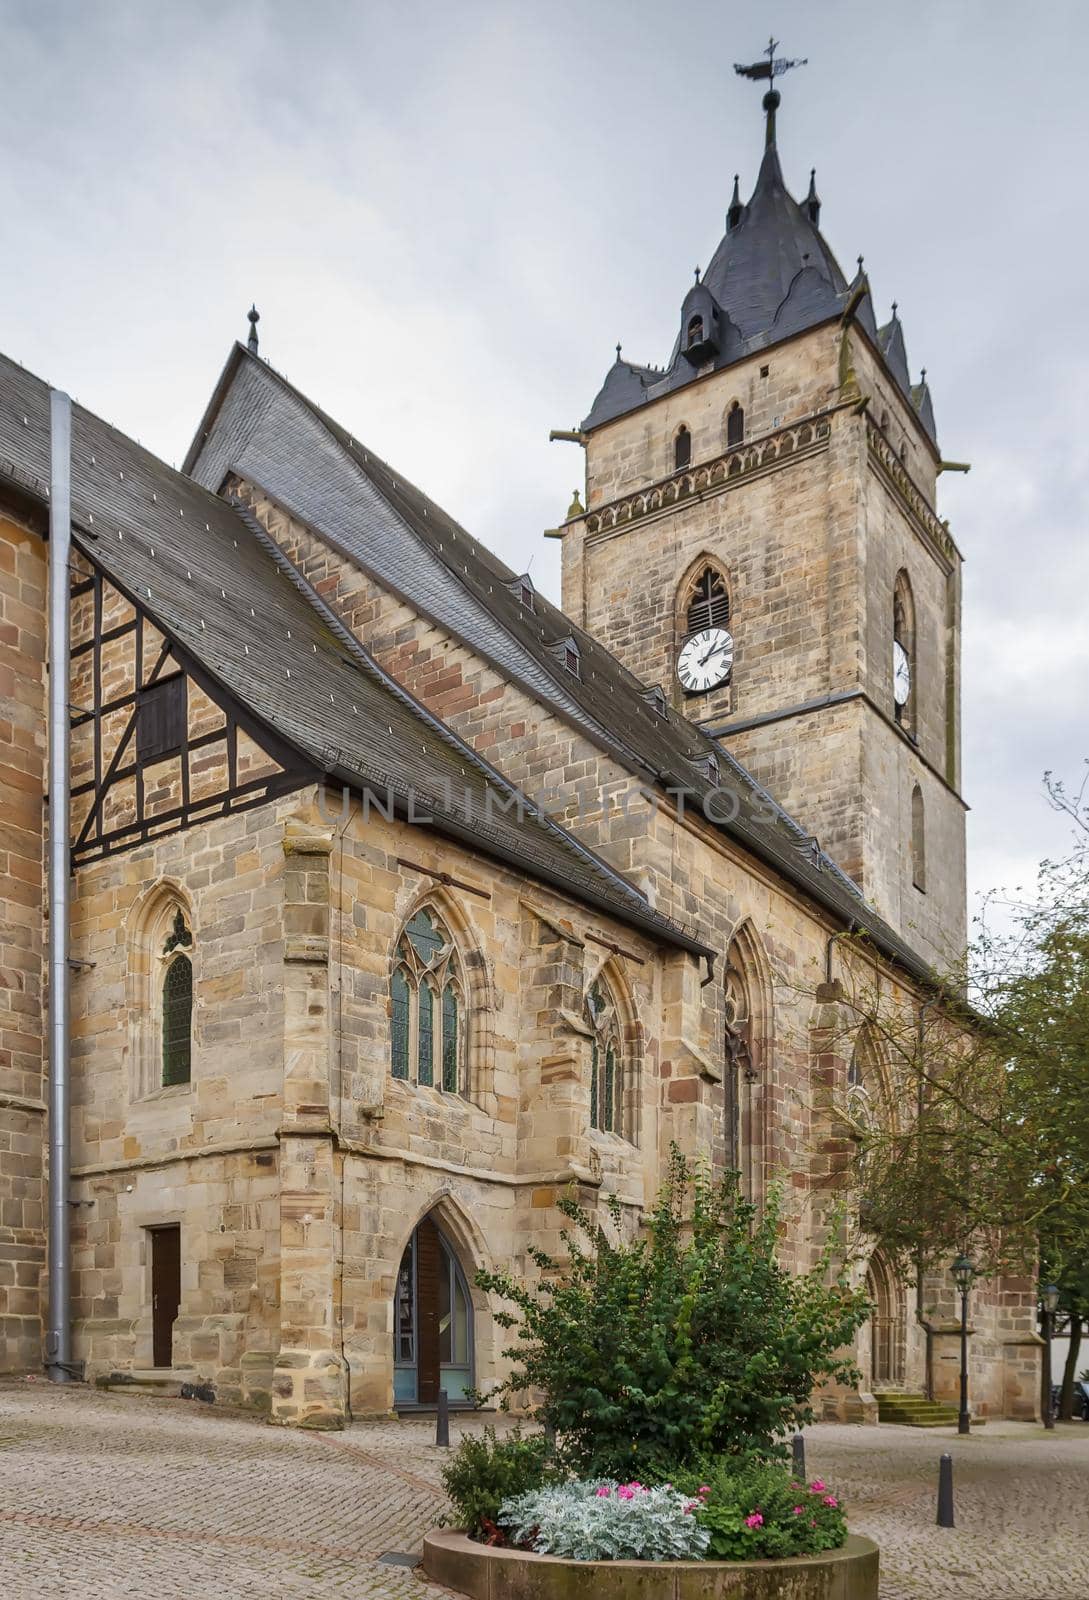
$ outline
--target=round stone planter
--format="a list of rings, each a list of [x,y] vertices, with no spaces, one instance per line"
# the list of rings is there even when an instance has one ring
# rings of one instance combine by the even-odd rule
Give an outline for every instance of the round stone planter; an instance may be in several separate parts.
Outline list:
[[[851,1534],[842,1548],[817,1555],[778,1560],[746,1562],[684,1561],[659,1563],[628,1561],[582,1562],[486,1546],[469,1540],[463,1533],[444,1531],[431,1532],[424,1539],[423,1567],[433,1581],[479,1600],[719,1600],[878,1600],[879,1556],[877,1545],[867,1538]]]

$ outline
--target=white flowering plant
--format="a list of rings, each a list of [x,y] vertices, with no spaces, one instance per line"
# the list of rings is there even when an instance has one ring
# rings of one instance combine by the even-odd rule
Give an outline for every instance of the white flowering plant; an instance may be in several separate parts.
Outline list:
[[[712,1534],[697,1520],[701,1502],[666,1485],[648,1487],[638,1482],[620,1483],[613,1480],[575,1481],[542,1488],[503,1501],[497,1519],[513,1545],[540,1553],[582,1561],[619,1560],[669,1561],[702,1559],[706,1555]]]

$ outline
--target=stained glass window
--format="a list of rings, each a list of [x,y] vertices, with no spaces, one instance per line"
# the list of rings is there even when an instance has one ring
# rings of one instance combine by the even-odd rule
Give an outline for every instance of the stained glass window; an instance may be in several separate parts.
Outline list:
[[[188,1083],[191,1078],[191,1042],[193,991],[192,964],[187,956],[178,954],[172,959],[166,969],[163,983],[162,1000],[163,1039],[162,1044],[162,1082],[164,1086]]]
[[[393,973],[391,984],[392,1010],[392,1051],[391,1070],[394,1078],[407,1079],[409,1075],[410,994],[404,971],[399,966]]]
[[[461,1011],[464,988],[457,949],[446,927],[433,911],[422,907],[407,923],[397,945],[396,962],[391,982],[391,1076],[428,1088],[437,1087],[448,1093],[461,1093],[464,1083],[462,1060],[464,1029]]]
[[[586,1008],[592,1029],[590,1091],[590,1126],[598,1131],[622,1134],[624,1129],[622,1054],[619,1016],[614,998],[603,980],[599,979],[591,988],[586,998]]]
[[[458,1076],[458,998],[454,984],[448,982],[443,991],[442,1032],[442,1088],[448,1092],[456,1093],[459,1087]]]

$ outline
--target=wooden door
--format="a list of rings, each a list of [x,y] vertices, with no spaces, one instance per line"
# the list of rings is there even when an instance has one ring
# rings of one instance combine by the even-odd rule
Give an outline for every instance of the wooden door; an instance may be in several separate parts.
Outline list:
[[[416,1277],[417,1399],[420,1404],[433,1406],[437,1403],[440,1384],[439,1295],[440,1274],[445,1270],[444,1253],[437,1228],[430,1219],[426,1219],[418,1226],[416,1238]]]
[[[152,1261],[153,1362],[156,1368],[168,1368],[172,1366],[172,1335],[180,1304],[180,1226],[168,1226],[150,1230]]]

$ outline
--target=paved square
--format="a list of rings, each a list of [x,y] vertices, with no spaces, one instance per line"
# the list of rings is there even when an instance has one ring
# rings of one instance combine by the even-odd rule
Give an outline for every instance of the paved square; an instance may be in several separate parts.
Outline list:
[[[356,1426],[347,1434],[317,1435],[283,1430],[191,1402],[108,1396],[84,1389],[12,1382],[0,1385],[0,1594],[7,1600],[83,1597],[165,1600],[328,1600],[438,1600],[447,1592],[421,1582],[408,1566],[380,1561],[382,1555],[418,1551],[423,1534],[444,1508],[439,1472],[445,1455],[432,1445],[433,1424],[397,1422]],[[807,1434],[808,1467],[838,1488],[848,1505],[851,1528],[876,1538],[882,1547],[883,1600],[1089,1600],[1089,1552],[1084,1531],[1089,1492],[1089,1426],[1075,1425],[1054,1432],[999,1422],[962,1441],[949,1431],[819,1425]],[[943,1449],[955,1455],[957,1529],[934,1526],[937,1461]]]

